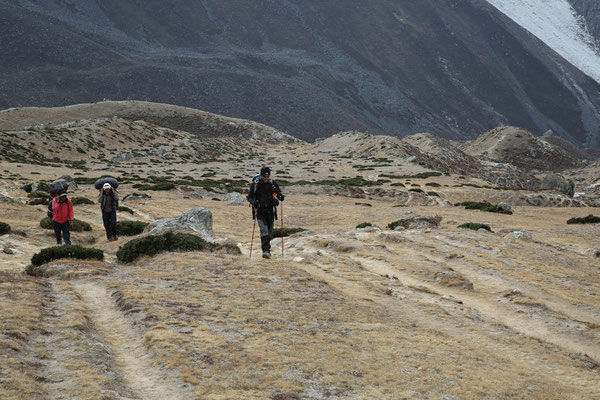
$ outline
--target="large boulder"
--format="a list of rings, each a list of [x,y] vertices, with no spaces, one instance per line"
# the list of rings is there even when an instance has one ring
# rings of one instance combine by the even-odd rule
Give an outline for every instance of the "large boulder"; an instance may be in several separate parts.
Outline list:
[[[247,202],[246,198],[241,194],[238,192],[230,192],[232,193],[228,193],[223,196],[223,201],[226,202],[236,205],[245,205]]]
[[[190,210],[179,216],[172,218],[161,219],[154,222],[147,226],[143,232],[153,234],[161,234],[168,231],[192,231],[200,235],[203,239],[211,242],[215,242],[214,233],[212,228],[213,224],[212,213],[207,208],[199,207]]]
[[[547,174],[543,179],[541,183],[541,190],[555,190],[565,194],[571,197],[575,196],[574,195],[574,182],[568,178],[568,180],[558,174]]]

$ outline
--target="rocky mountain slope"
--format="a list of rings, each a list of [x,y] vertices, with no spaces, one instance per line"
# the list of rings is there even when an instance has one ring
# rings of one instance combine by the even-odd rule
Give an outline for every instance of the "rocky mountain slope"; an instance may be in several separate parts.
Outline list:
[[[31,106],[57,106],[109,99],[137,99],[182,105],[262,122],[306,140],[352,129],[403,136],[410,133],[430,132],[450,138],[472,138],[499,125],[516,125],[540,135],[549,129],[579,145],[598,146],[600,86],[483,0],[399,2],[387,0],[326,3],[301,0],[257,3],[250,7],[245,1],[184,1],[156,2],[112,1],[45,2],[0,0],[1,70],[0,107]]]

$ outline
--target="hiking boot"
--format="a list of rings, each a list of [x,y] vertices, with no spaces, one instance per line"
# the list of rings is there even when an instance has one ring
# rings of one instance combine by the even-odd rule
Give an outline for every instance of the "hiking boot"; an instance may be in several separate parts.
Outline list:
[[[263,252],[262,257],[266,259],[270,259],[271,257],[271,256],[270,252],[266,251],[268,252]]]

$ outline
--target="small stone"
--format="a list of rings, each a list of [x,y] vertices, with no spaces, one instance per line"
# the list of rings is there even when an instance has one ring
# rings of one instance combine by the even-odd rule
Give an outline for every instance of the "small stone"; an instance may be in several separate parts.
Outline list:
[[[4,247],[3,252],[6,254],[13,255],[14,253],[14,251],[7,247]]]
[[[304,258],[302,257],[294,257],[293,260],[295,262],[300,263],[304,261]]]
[[[530,205],[537,206],[541,206],[542,203],[540,199],[536,198],[527,198],[526,200]]]

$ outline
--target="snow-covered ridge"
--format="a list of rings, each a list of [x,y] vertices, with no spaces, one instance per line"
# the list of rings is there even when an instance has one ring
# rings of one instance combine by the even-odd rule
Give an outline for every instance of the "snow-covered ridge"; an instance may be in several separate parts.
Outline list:
[[[600,52],[589,33],[584,20],[573,8],[567,0],[486,0],[504,14],[548,45],[552,49],[596,81],[600,83]]]

